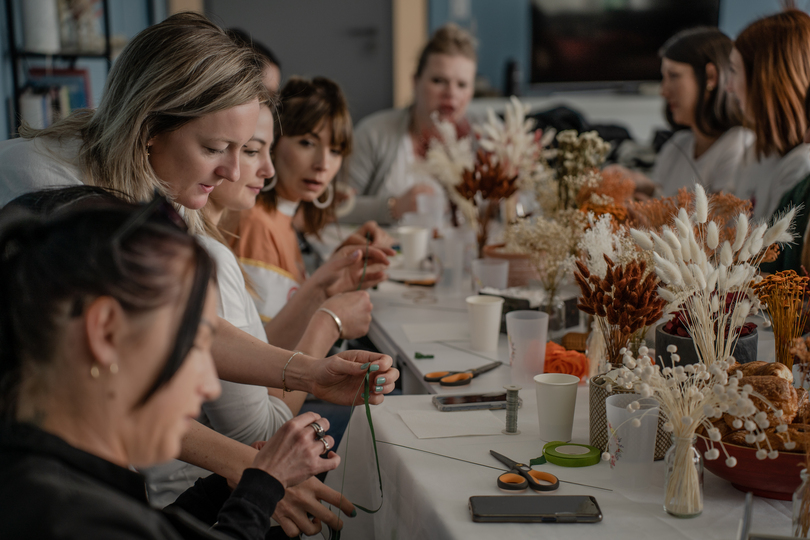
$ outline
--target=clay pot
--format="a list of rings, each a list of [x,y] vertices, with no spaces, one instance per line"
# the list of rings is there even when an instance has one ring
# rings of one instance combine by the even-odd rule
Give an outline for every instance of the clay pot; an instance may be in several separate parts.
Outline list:
[[[503,251],[505,244],[492,244],[484,246],[482,253],[484,258],[493,258],[509,260],[508,287],[523,287],[529,285],[530,280],[539,280],[539,276],[528,255],[524,254],[511,253]]]
[[[663,331],[663,323],[657,326],[655,332],[655,343],[656,363],[661,363],[660,356],[665,359],[664,366],[672,366],[667,351],[668,345],[672,344],[677,346],[677,353],[680,357],[680,365],[695,364],[700,360],[692,338],[673,335]],[[751,334],[739,338],[732,354],[738,363],[747,363],[757,359],[758,334],[755,329]]]

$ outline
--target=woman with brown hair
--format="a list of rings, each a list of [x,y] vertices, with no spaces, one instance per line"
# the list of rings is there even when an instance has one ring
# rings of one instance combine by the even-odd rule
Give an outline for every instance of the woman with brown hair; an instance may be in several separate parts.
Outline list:
[[[810,146],[802,142],[808,126],[804,108],[805,95],[810,84],[810,15],[798,10],[792,9],[756,21],[743,30],[736,40],[730,56],[731,70],[728,89],[737,99],[744,116],[744,124],[752,129],[756,135],[756,141],[745,157],[736,177],[726,188],[738,197],[752,200],[754,218],[765,219],[771,216],[783,195],[810,173]]]
[[[441,195],[442,189],[429,175],[420,173],[415,166],[424,154],[426,144],[430,134],[435,133],[434,116],[455,123],[460,133],[470,132],[466,119],[467,107],[473,95],[477,61],[475,41],[468,32],[451,23],[438,29],[422,51],[413,80],[414,90],[414,102],[410,107],[379,112],[363,120],[358,126],[355,138],[355,149],[344,170],[346,182],[357,194],[354,210],[340,220],[349,223],[361,223],[371,219],[383,225],[398,221],[405,213],[416,211],[416,197],[422,193]]]
[[[726,89],[729,72],[729,57],[733,41],[716,28],[701,27],[683,31],[670,38],[660,50],[662,76],[661,95],[666,101],[666,119],[676,131],[661,149],[651,176],[664,196],[675,196],[681,187],[691,187],[697,181],[709,192],[720,192],[728,183],[737,169],[747,148],[753,140],[752,132],[742,127],[742,115]]]
[[[318,234],[334,215],[334,180],[345,156],[352,151],[352,126],[347,103],[339,86],[328,78],[316,77],[311,80],[294,77],[281,89],[278,121],[275,126],[275,142],[271,153],[276,175],[262,190],[254,207],[241,213],[233,231],[232,247],[251,281],[256,294],[256,302],[261,318],[267,325],[268,338],[278,330],[273,327],[276,316],[295,293],[311,279],[323,280],[321,274],[333,272],[330,264],[323,266],[307,280],[293,222],[296,211],[303,215],[303,233]],[[305,325],[292,328],[293,322],[288,318],[279,322],[286,334],[300,337]],[[351,290],[334,288],[329,296]],[[367,224],[363,230],[376,230],[376,224]]]

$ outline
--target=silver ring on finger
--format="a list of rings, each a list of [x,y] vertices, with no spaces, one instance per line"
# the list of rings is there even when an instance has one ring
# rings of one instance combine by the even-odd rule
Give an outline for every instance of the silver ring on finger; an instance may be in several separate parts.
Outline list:
[[[325,432],[321,425],[316,422],[314,422],[310,424],[310,428],[311,426],[315,432],[316,437],[319,439],[323,439],[324,435],[325,437]]]
[[[327,440],[323,437],[318,440],[323,443],[324,447],[324,454],[328,452],[330,449],[331,448]]]

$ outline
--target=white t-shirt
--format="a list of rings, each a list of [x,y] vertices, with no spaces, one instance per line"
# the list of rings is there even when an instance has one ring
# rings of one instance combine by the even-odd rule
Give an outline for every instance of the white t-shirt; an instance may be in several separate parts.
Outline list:
[[[266,387],[239,384],[221,380],[222,393],[218,400],[203,404],[200,422],[222,434],[246,444],[269,439],[281,425],[291,419],[293,415],[288,407],[282,400],[268,395]],[[266,343],[267,338],[257,310],[246,287],[243,274],[231,249],[211,237],[197,236],[200,242],[216,262],[219,294],[218,315],[235,326]],[[210,475],[209,471],[178,460],[145,470],[150,503],[159,507],[170,504],[199,478]]]
[[[751,200],[754,206],[753,211],[753,218],[757,220],[765,220],[771,217],[783,195],[787,192],[810,173],[810,144],[801,144],[782,157],[775,154],[757,161],[753,147],[749,148],[734,179],[726,190],[732,193],[739,198]]]
[[[752,145],[755,138],[754,132],[742,127],[733,127],[720,136],[699,158],[695,159],[695,140],[693,132],[688,129],[678,131],[665,143],[656,159],[651,179],[660,186],[662,196],[675,196],[680,188],[685,187],[691,189],[695,183],[701,183],[708,193],[720,192],[731,180],[743,159],[746,149]]]
[[[33,139],[12,139],[0,142],[0,207],[5,206],[10,201],[23,194],[48,188],[81,185],[83,176],[75,162],[80,146],[79,139],[71,138],[61,141],[48,137],[40,137]]]

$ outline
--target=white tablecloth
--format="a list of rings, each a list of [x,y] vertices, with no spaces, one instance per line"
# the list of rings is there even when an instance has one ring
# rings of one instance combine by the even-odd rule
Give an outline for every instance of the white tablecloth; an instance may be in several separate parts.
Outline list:
[[[407,396],[387,397],[383,405],[371,408],[377,439],[384,494],[383,506],[378,513],[371,515],[359,512],[356,518],[344,518],[343,539],[450,539],[497,538],[513,540],[522,538],[567,539],[609,539],[652,538],[656,540],[679,539],[735,539],[743,508],[744,494],[706,470],[704,485],[704,513],[695,519],[676,519],[662,510],[664,462],[655,462],[649,489],[641,492],[606,491],[564,483],[555,493],[561,495],[594,495],[605,517],[598,524],[498,524],[473,522],[468,507],[468,497],[475,495],[504,495],[496,486],[498,471],[383,443],[388,442],[422,449],[496,467],[501,466],[489,453],[490,448],[515,460],[527,462],[543,453],[538,434],[536,402],[533,387],[520,391],[525,404],[519,412],[520,435],[506,435],[418,440],[398,416],[399,410],[433,410],[430,396]],[[357,407],[338,451],[343,461],[338,469],[329,473],[326,484],[340,491],[346,466],[344,493],[352,502],[376,509],[380,500],[374,456],[365,411]],[[791,521],[791,502],[755,498],[752,531],[788,535]],[[566,468],[548,464],[536,467],[556,475],[562,480],[610,488],[612,471],[606,461],[594,466],[582,468]],[[587,387],[581,387],[578,393],[573,442],[588,443]],[[449,412],[461,422],[465,412]],[[494,411],[502,419],[506,411]],[[544,496],[530,492],[524,496]]]

